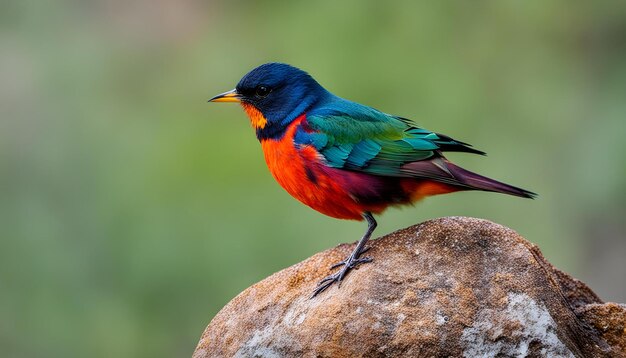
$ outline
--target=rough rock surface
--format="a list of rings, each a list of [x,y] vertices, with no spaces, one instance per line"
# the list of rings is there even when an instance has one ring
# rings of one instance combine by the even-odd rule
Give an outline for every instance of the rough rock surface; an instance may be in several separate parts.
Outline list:
[[[354,245],[342,244],[281,271],[243,291],[220,311],[205,329],[193,357],[502,357],[626,357],[626,306],[612,303],[605,304],[583,283],[554,268],[536,247],[508,228],[480,219],[452,217],[433,220],[401,230],[371,242],[371,250],[366,254],[375,260],[350,272],[340,288],[333,287],[311,300],[310,295],[319,280],[329,273],[328,267],[346,257]]]

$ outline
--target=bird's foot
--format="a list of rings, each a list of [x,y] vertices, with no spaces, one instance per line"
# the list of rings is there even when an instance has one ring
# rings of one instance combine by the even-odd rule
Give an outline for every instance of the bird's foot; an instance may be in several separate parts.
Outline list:
[[[313,298],[331,286],[335,283],[337,283],[339,288],[341,286],[341,282],[348,272],[359,265],[364,263],[368,263],[374,260],[370,257],[356,258],[351,255],[348,259],[345,260],[332,266],[331,269],[342,266],[339,271],[326,277],[319,282],[311,297]],[[364,253],[367,249],[363,250]]]
[[[349,269],[357,266],[358,264],[363,263],[367,263],[372,261],[372,258],[369,257],[359,258],[356,259],[351,256],[347,258],[347,259],[335,264],[330,267],[331,270],[341,266],[350,265]],[[361,251],[360,254],[362,254],[366,252],[371,248],[367,247]]]

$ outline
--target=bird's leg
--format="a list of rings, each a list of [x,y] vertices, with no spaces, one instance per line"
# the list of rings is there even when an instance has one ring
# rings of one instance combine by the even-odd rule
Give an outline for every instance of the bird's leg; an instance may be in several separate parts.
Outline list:
[[[362,238],[360,239],[355,248],[347,259],[339,263],[332,266],[331,269],[341,266],[344,266],[337,272],[328,276],[320,281],[311,298],[312,298],[325,290],[337,281],[339,287],[343,279],[349,270],[363,263],[367,263],[372,261],[372,258],[368,257],[360,258],[360,255],[370,249],[364,247],[370,238],[377,225],[377,223],[371,213],[366,212],[362,215],[368,223],[368,227]]]

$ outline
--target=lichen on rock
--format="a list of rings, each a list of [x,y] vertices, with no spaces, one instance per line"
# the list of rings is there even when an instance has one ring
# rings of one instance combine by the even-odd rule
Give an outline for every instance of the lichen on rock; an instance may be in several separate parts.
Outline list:
[[[558,358],[574,357],[574,355],[558,337],[556,323],[546,308],[524,293],[509,293],[506,307],[496,309],[492,308],[481,310],[474,319],[473,325],[463,330],[461,341],[464,346],[463,356],[468,358],[479,357],[496,357],[500,356],[513,357],[527,357],[533,349],[542,356]]]

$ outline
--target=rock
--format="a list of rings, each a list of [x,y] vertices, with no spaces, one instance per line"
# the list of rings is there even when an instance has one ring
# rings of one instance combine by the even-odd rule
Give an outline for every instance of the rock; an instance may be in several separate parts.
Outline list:
[[[404,229],[370,242],[371,250],[366,254],[375,260],[350,272],[340,288],[332,287],[315,298],[310,297],[318,281],[329,273],[328,268],[348,255],[354,245],[342,244],[279,272],[245,290],[224,307],[213,319],[204,332],[193,357],[526,357],[626,357],[626,306],[603,302],[583,283],[554,268],[536,247],[508,228],[480,219],[452,217],[434,220]]]

